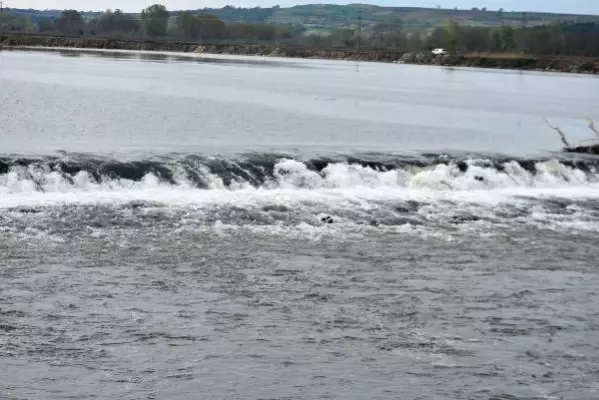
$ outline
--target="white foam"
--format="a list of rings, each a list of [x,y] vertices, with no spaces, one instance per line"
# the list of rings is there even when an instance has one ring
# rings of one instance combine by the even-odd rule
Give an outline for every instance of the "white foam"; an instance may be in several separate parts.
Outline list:
[[[187,186],[174,186],[158,182],[155,177],[149,177],[140,182],[115,185],[115,182],[95,186],[93,190],[63,191],[52,191],[44,192],[25,190],[3,194],[0,198],[0,207],[36,206],[82,204],[114,204],[141,201],[162,203],[166,206],[199,207],[207,205],[219,205],[224,206],[243,205],[247,206],[278,205],[290,208],[305,205],[320,205],[326,209],[342,207],[368,210],[377,206],[371,202],[404,201],[411,200],[434,204],[445,202],[454,202],[491,207],[506,203],[515,204],[527,202],[526,198],[546,199],[555,198],[565,198],[573,200],[592,199],[599,199],[599,186],[595,184],[591,185],[554,188],[532,188],[520,187],[489,190],[436,191],[429,189],[410,189],[398,187],[382,187],[374,189],[360,188],[333,188],[302,189],[286,188],[279,189],[249,188],[234,190],[223,189],[207,190],[198,189]]]
[[[154,174],[148,174],[140,181],[103,179],[101,183],[95,182],[87,172],[80,172],[71,178],[37,167],[16,167],[0,177],[0,208],[87,204],[120,204],[136,201],[161,203],[163,207],[181,207],[200,209],[210,206],[258,208],[267,205],[283,206],[289,209],[305,209],[316,214],[347,210],[368,213],[375,211],[383,203],[394,203],[410,200],[432,204],[421,209],[419,214],[436,216],[453,213],[458,202],[459,208],[480,216],[492,216],[497,206],[527,204],[529,198],[599,199],[599,188],[597,174],[584,172],[564,165],[556,161],[539,162],[536,167],[537,173],[530,173],[515,162],[505,163],[503,172],[491,167],[480,167],[472,160],[465,174],[455,165],[438,165],[427,168],[411,167],[389,171],[377,171],[371,168],[343,163],[330,163],[320,174],[309,170],[304,163],[293,160],[282,160],[274,167],[274,179],[257,188],[242,180],[227,186],[219,176],[210,173],[206,166],[197,166],[195,172],[204,177],[209,189],[198,189],[188,179],[180,166],[172,168],[176,185],[161,181]]]
[[[397,188],[464,191],[465,190],[515,188],[521,187],[536,188],[555,188],[576,186],[597,185],[599,177],[595,171],[588,173],[565,165],[555,160],[536,163],[536,173],[525,171],[516,161],[505,163],[503,171],[492,167],[480,167],[475,159],[469,162],[468,170],[462,173],[456,164],[440,164],[428,167],[410,167],[388,171],[380,171],[357,164],[333,163],[328,165],[319,173],[309,170],[304,163],[289,159],[283,159],[274,166],[274,179],[265,183],[263,189],[306,189]],[[150,173],[138,182],[122,179],[113,180],[104,178],[101,183],[96,183],[87,172],[83,171],[70,178],[57,172],[34,166],[27,167],[14,167],[6,174],[0,176],[0,195],[21,192],[77,192],[88,191],[144,189],[164,186],[157,177]],[[250,188],[250,184],[241,180],[234,182],[227,187],[222,178],[210,172],[205,165],[197,165],[194,171],[197,175],[202,176],[211,190],[225,189],[238,190]],[[172,186],[189,188],[195,186],[188,179],[182,166],[175,164],[172,169],[176,184]]]

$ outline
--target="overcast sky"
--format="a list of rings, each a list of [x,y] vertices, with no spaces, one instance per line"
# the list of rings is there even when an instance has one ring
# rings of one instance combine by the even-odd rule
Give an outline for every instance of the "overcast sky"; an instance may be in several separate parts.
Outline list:
[[[4,0],[5,7],[47,9],[59,9],[72,8],[82,10],[98,10],[120,8],[126,11],[137,11],[154,2],[165,4],[170,10],[179,9],[195,9],[205,7],[221,7],[228,4],[245,7],[252,6],[270,7],[275,4],[285,7],[297,4],[309,4],[314,3],[318,1],[300,0],[282,0],[278,2],[274,0],[171,0],[155,1],[149,0],[130,0],[126,1],[118,0]],[[502,8],[506,10],[523,11],[541,11],[574,13],[599,14],[599,0],[465,0],[372,0],[372,4],[391,6],[408,6],[435,7],[439,5],[445,8],[451,8],[455,7],[468,9],[474,7],[493,9]],[[347,2],[332,0],[323,3],[347,4]]]

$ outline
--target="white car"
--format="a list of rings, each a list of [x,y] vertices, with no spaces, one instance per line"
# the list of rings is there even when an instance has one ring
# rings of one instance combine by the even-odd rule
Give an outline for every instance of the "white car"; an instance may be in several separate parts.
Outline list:
[[[432,52],[435,55],[446,55],[447,53],[444,49],[440,48],[439,48],[432,50]]]

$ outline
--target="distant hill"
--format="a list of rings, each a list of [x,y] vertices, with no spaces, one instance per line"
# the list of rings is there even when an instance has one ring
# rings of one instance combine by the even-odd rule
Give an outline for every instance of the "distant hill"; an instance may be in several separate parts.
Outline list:
[[[599,16],[567,14],[539,13],[531,12],[526,13],[497,10],[474,9],[468,10],[404,7],[385,7],[363,4],[336,5],[324,4],[312,4],[283,8],[279,7],[265,8],[244,8],[226,7],[217,9],[208,8],[193,10],[199,12],[204,12],[216,15],[224,21],[234,21],[284,23],[300,24],[317,29],[328,29],[355,26],[361,20],[364,27],[379,24],[401,24],[405,29],[414,30],[430,29],[444,24],[451,18],[461,24],[483,26],[494,26],[504,24],[519,26],[532,26],[546,24],[556,21],[586,22],[599,21]]]
[[[62,10],[45,10],[25,9],[12,8],[4,10],[7,12],[12,16],[22,16],[31,17],[34,21],[41,18],[56,18],[60,17]],[[100,11],[82,11],[82,15],[86,18],[90,19],[95,18],[100,15]]]
[[[335,5],[325,4],[312,4],[284,8],[276,6],[269,8],[239,8],[228,6],[221,8],[205,8],[192,11],[214,14],[226,22],[265,22],[281,24],[300,24],[311,30],[329,30],[333,28],[355,27],[360,21],[364,28],[378,24],[400,24],[405,30],[429,30],[444,24],[451,18],[461,24],[479,26],[494,26],[504,24],[519,26],[528,26],[543,25],[558,21],[583,22],[599,22],[599,16],[587,15],[543,13],[535,12],[513,12],[501,10],[472,9],[468,10],[408,7],[385,7],[363,4]],[[34,19],[41,17],[59,17],[61,10],[39,10],[11,9],[10,13],[30,16]],[[97,17],[99,11],[85,11],[83,17],[89,19]],[[183,10],[171,11],[173,16],[178,14]],[[129,14],[134,18],[140,14]]]

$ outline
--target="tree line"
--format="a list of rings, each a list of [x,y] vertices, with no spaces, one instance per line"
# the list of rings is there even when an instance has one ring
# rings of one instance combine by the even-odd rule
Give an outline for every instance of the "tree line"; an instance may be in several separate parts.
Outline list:
[[[355,29],[335,29],[329,37],[314,37],[309,40],[313,46],[353,48],[359,45],[364,48],[382,50],[394,50],[402,52],[416,52],[429,51],[436,48],[444,48],[449,54],[480,53],[501,53],[564,56],[576,56],[599,57],[599,23],[589,22],[580,23],[568,22],[557,22],[531,27],[516,27],[504,24],[492,27],[461,25],[454,21],[449,21],[445,26],[436,28],[428,32],[403,30],[400,24],[378,24],[359,35]]]
[[[451,19],[446,25],[425,31],[421,31],[405,28],[401,22],[372,24],[362,27],[357,22],[346,27],[310,34],[302,24],[274,24],[262,22],[225,22],[215,15],[201,12],[169,12],[165,6],[156,4],[145,9],[138,15],[127,14],[119,10],[107,10],[92,18],[85,18],[78,10],[65,10],[56,18],[45,17],[33,19],[22,16],[3,15],[0,21],[0,30],[54,34],[96,36],[137,39],[171,40],[201,43],[262,43],[283,44],[344,49],[362,49],[391,50],[402,52],[417,52],[428,51],[434,48],[445,48],[449,53],[486,52],[520,53],[542,55],[599,56],[599,22],[555,22],[531,27],[502,24],[495,26],[461,25]]]
[[[78,10],[63,10],[58,18],[47,17],[33,18],[22,16],[11,17],[9,15],[0,20],[0,32],[22,32],[84,36],[104,36],[126,39],[177,40],[195,42],[219,42],[223,41],[243,43],[286,41],[299,37],[306,30],[302,24],[275,24],[251,22],[232,22],[226,23],[214,15],[206,13],[195,13],[188,11],[173,13],[168,11],[164,5],[156,4],[145,9],[138,15],[127,14],[120,10],[106,10],[94,18],[85,18]]]
[[[543,55],[599,56],[599,23],[591,22],[578,23],[570,22],[554,22],[544,25],[529,27],[516,27],[508,25],[502,25],[494,27],[484,27],[461,25],[451,20],[446,26],[435,29],[427,39],[430,45],[437,47],[445,47],[450,53],[483,52],[522,53],[526,54]]]

